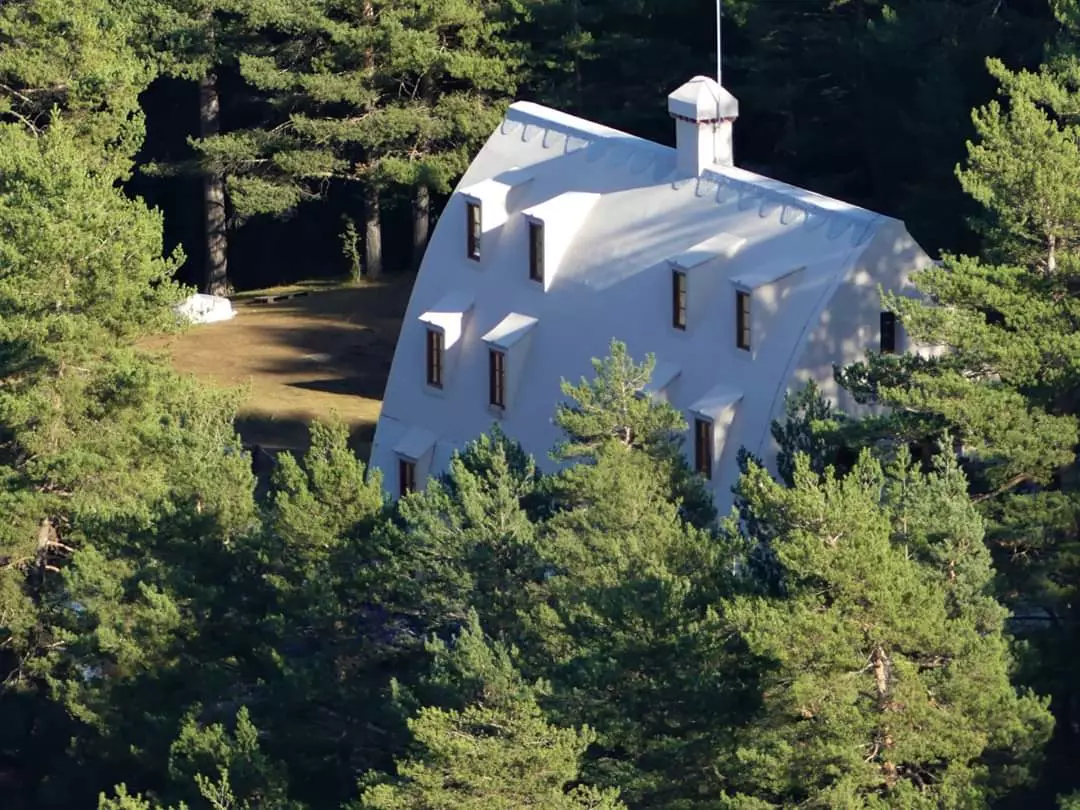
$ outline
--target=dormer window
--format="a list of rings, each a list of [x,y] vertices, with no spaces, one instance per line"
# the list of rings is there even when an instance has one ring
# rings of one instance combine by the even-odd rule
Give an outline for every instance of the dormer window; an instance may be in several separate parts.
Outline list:
[[[687,279],[685,271],[677,269],[672,269],[672,324],[675,329],[686,330],[687,326]]]
[[[713,458],[713,422],[698,417],[694,422],[694,435],[695,471],[708,479],[712,478]]]
[[[469,202],[467,205],[467,255],[470,259],[478,261],[480,258],[480,249],[482,228],[481,205],[477,202]]]
[[[736,345],[741,350],[749,351],[751,347],[751,296],[748,291],[736,290]]]
[[[544,225],[536,221],[529,221],[529,278],[540,283],[544,283]]]
[[[489,405],[501,409],[505,408],[506,398],[506,353],[497,349],[489,349]]]
[[[442,332],[436,329],[428,329],[426,344],[426,380],[428,385],[437,388],[443,388],[443,373],[444,337]]]
[[[896,314],[891,312],[883,311],[880,314],[880,350],[881,354],[892,354],[896,352]]]
[[[416,466],[415,462],[404,459],[399,459],[399,496],[403,496],[410,492],[414,492],[416,488]]]

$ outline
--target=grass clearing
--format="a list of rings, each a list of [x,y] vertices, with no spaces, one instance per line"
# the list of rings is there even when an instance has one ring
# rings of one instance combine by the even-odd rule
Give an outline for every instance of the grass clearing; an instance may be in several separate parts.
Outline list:
[[[225,322],[192,326],[181,334],[156,338],[147,342],[147,348],[166,350],[178,372],[192,374],[218,385],[247,388],[247,395],[238,418],[238,429],[246,445],[258,445],[270,453],[285,449],[301,452],[306,447],[309,422],[335,414],[350,425],[354,449],[366,460],[398,336],[414,277],[406,274],[382,281],[342,284],[311,282],[239,294],[232,299],[237,317]],[[256,303],[253,298],[304,291],[305,295],[269,303]]]

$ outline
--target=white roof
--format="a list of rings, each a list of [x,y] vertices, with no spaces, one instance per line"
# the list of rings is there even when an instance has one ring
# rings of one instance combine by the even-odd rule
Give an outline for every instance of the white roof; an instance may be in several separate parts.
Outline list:
[[[735,167],[713,166],[697,178],[678,175],[674,149],[529,102],[514,103],[469,168],[436,227],[411,298],[388,383],[372,453],[372,465],[392,469],[395,438],[415,427],[433,432],[438,442],[459,448],[489,430],[494,419],[547,469],[554,467],[548,453],[561,437],[552,418],[561,399],[560,380],[593,376],[591,359],[606,355],[612,338],[622,340],[636,359],[652,352],[660,359],[651,392],[671,385],[668,400],[691,420],[694,408],[711,408],[739,393],[741,400],[710,487],[723,507],[738,474],[733,455],[740,445],[765,456],[772,422],[782,411],[784,394],[797,376],[832,385],[832,363],[862,358],[874,332],[862,333],[857,318],[878,329],[878,282],[890,289],[893,271],[925,258],[897,220]],[[450,293],[471,297],[474,306],[464,324],[453,379],[436,395],[425,390],[423,325],[418,316],[440,310]],[[463,191],[510,172],[532,180],[516,188],[504,223],[485,236],[480,262],[467,258]],[[573,229],[555,277],[543,285],[529,279],[527,211],[545,211],[545,233]],[[508,373],[515,375],[515,396],[505,412],[494,416],[488,405],[488,345],[507,349],[527,334],[531,340],[528,355],[509,359]],[[754,292],[753,351],[742,351],[735,346],[735,285],[752,289],[784,278],[783,286]],[[687,331],[672,329],[672,263],[691,265]],[[871,314],[846,303],[832,314],[826,310],[843,285],[856,285]],[[589,194],[586,211],[554,202],[579,198]]]
[[[645,386],[644,393],[654,394],[658,394],[668,387],[680,373],[681,369],[677,364],[671,362],[657,361],[654,367],[649,383]]]
[[[459,323],[462,317],[470,311],[473,305],[474,296],[470,290],[451,290],[433,307],[419,316],[420,321],[444,328],[450,327]]]
[[[403,434],[394,446],[394,453],[400,457],[412,461],[417,461],[430,451],[435,443],[436,437],[432,431],[419,427],[413,427]]]
[[[746,241],[745,238],[738,237],[723,232],[693,246],[688,250],[680,253],[669,260],[674,266],[688,270],[718,258],[733,258]]]
[[[535,318],[517,313],[510,313],[481,338],[485,343],[493,345],[497,348],[509,350],[531,330],[539,321]]]
[[[722,383],[716,385],[689,406],[688,410],[696,414],[700,414],[710,418],[714,418],[726,409],[740,401],[743,397],[743,391],[728,384]]]

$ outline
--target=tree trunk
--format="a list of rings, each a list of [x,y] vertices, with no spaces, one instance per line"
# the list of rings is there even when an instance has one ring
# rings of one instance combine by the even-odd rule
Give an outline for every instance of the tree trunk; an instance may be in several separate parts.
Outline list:
[[[371,280],[381,277],[383,270],[381,236],[380,193],[373,180],[369,178],[365,191],[364,210],[365,223],[364,244],[365,249],[364,268],[366,276]],[[375,17],[373,0],[364,0],[362,10],[364,20],[373,25]],[[373,76],[375,68],[375,58],[374,49],[369,46],[365,52],[365,66],[369,74]],[[368,156],[371,163],[376,162]]]
[[[1056,234],[1050,234],[1048,240],[1047,273],[1053,275],[1056,271],[1057,264],[1056,259]]]
[[[204,288],[207,293],[215,295],[226,295],[229,289],[227,261],[227,242],[224,176],[217,172],[207,172],[203,176],[204,226],[205,232],[205,277]],[[199,81],[200,97],[200,137],[207,138],[218,134],[220,130],[220,104],[215,75],[211,70]]]
[[[413,203],[413,235],[412,258],[414,270],[419,270],[428,242],[430,227],[430,193],[428,187],[424,182],[417,186]]]
[[[381,237],[380,198],[379,191],[374,184],[369,182],[365,194],[365,259],[364,266],[367,279],[376,279],[381,277],[383,271]]]

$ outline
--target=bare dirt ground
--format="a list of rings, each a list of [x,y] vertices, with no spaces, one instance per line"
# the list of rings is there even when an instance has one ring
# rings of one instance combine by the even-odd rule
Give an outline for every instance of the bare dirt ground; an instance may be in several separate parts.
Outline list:
[[[332,286],[313,282],[289,288],[241,294],[232,299],[237,315],[231,321],[190,327],[183,334],[155,339],[147,347],[166,350],[177,369],[225,386],[245,388],[247,394],[238,419],[238,429],[246,445],[257,445],[270,454],[283,449],[302,451],[306,446],[309,421],[336,415],[350,426],[353,448],[366,460],[413,278],[410,274],[380,282]],[[300,290],[307,295],[269,303],[256,303],[255,297]]]

